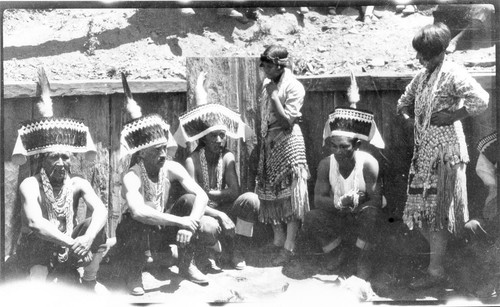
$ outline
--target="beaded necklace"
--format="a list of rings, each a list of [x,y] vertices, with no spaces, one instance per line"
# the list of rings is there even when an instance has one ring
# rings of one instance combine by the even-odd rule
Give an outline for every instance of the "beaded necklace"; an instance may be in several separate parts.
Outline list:
[[[72,203],[73,199],[72,195],[73,193],[71,183],[67,174],[64,180],[63,185],[58,195],[54,196],[53,188],[43,167],[40,172],[42,183],[43,191],[46,197],[43,203],[47,211],[49,221],[59,227],[60,219],[65,218],[65,234],[71,234],[73,230],[73,208]]]
[[[199,153],[200,155],[200,162],[202,170],[203,180],[203,187],[205,191],[209,191],[211,190],[208,170],[208,166],[205,153],[205,148],[201,148]],[[220,191],[222,190],[223,167],[223,163],[222,154],[223,153],[219,154],[217,166],[216,171],[216,182],[217,182],[215,190]]]
[[[163,197],[164,199],[165,184],[164,167],[161,168],[158,177],[158,182],[151,181],[147,173],[146,169],[142,160],[138,163],[141,169],[141,176],[144,189],[144,196],[145,200],[153,203],[156,210],[163,212],[164,206]]]
[[[430,121],[432,114],[433,109],[435,105],[435,96],[439,82],[439,79],[441,75],[441,68],[443,64],[442,62],[439,66],[435,68],[433,72],[426,72],[426,75],[424,75],[424,79],[419,85],[417,91],[422,98],[418,100],[420,101],[415,105],[415,121],[414,140],[416,145],[420,145],[422,141],[427,133],[430,126]]]

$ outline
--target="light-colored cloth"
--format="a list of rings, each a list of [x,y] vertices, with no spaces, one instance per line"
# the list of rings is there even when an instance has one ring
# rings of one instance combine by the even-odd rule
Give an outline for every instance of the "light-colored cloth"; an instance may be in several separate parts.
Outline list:
[[[291,71],[286,67],[277,85],[278,89],[278,96],[284,108],[285,114],[292,118],[297,118],[302,115],[300,111],[304,102],[305,91],[303,85],[296,79]],[[266,135],[268,131],[275,130],[281,130],[273,107],[267,92],[266,87],[272,81],[266,78],[263,83],[260,100],[262,111],[262,116],[261,131],[263,135]]]
[[[452,125],[439,127],[430,124],[431,114],[444,110],[455,111],[464,107],[470,115],[475,115],[485,111],[488,105],[489,94],[469,75],[465,69],[445,59],[431,74],[426,70],[420,71],[412,80],[399,100],[397,107],[398,113],[404,106],[414,110],[415,116],[415,127],[414,131],[415,141],[414,152],[409,172],[408,197],[404,212],[403,219],[411,230],[414,226],[427,227],[432,230],[438,230],[446,227],[451,233],[456,233],[468,219],[465,168],[465,163],[470,162],[461,122],[456,120]]]
[[[347,178],[344,178],[340,173],[338,163],[333,154],[330,157],[330,162],[329,181],[334,199],[334,204],[337,204],[342,196],[348,193],[355,191],[362,192],[366,192],[366,186],[363,174],[363,170],[364,162],[366,158],[369,154],[365,152],[361,151],[355,151],[354,154],[355,164],[354,168]]]
[[[256,192],[261,202],[261,209],[259,213],[259,220],[264,223],[271,223],[275,224],[298,219],[303,220],[305,212],[309,211],[309,205],[307,185],[307,180],[310,176],[305,153],[305,144],[300,127],[293,121],[301,115],[300,110],[303,104],[305,93],[304,87],[293,75],[289,69],[285,69],[277,85],[279,98],[284,108],[286,114],[292,118],[292,129],[285,130],[280,126],[270,99],[267,93],[266,86],[272,81],[268,79],[264,81],[260,99],[262,118],[261,132],[264,139],[261,146],[256,188]]]

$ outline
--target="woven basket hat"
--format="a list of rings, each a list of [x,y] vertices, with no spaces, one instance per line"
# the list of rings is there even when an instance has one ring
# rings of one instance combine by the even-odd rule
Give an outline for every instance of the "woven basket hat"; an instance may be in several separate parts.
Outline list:
[[[156,146],[167,145],[167,153],[170,157],[174,156],[177,149],[177,145],[169,130],[169,126],[160,115],[152,113],[143,117],[140,107],[133,98],[125,76],[122,72],[122,82],[125,94],[126,104],[126,108],[132,119],[124,125],[121,132],[120,143],[120,159],[128,157],[143,149]]]
[[[18,130],[18,135],[12,155],[12,160],[15,164],[22,165],[27,161],[27,157],[38,154],[52,152],[64,151],[74,153],[85,153],[87,159],[92,160],[96,155],[96,149],[87,126],[81,120],[69,118],[59,118],[53,116],[52,101],[50,95],[50,86],[43,67],[39,67],[38,72],[39,83],[41,90],[41,98],[37,105],[38,110],[42,117],[38,119],[24,122],[20,126]]]
[[[359,92],[354,75],[351,71],[351,85],[348,90],[349,103],[351,103],[350,107],[343,108],[341,107],[336,108],[334,112],[330,114],[323,130],[323,144],[328,137],[333,136],[344,136],[354,138],[356,138],[367,141],[379,148],[384,148],[385,145],[376,125],[373,114],[368,111],[357,109],[356,104],[359,100]]]
[[[202,72],[198,78],[195,90],[196,107],[192,110],[181,115],[179,119],[179,126],[177,130],[174,134],[174,138],[181,147],[186,147],[187,142],[191,142],[196,141],[214,131],[224,130],[227,136],[235,139],[242,138],[244,142],[254,132],[242,120],[240,114],[222,105],[214,103],[207,103],[207,94],[204,88],[204,84],[206,73]]]
[[[496,131],[484,137],[479,141],[477,146],[477,150],[488,158],[491,162],[495,164],[497,162],[498,144],[497,136],[497,132]]]

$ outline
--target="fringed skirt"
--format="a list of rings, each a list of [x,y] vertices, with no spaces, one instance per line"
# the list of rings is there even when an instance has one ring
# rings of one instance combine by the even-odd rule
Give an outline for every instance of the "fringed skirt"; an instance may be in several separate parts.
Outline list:
[[[420,146],[416,145],[412,162],[409,173],[408,196],[403,216],[404,221],[412,230],[415,226],[433,231],[438,231],[445,228],[450,232],[456,235],[462,231],[464,225],[468,220],[468,212],[466,182],[466,165],[468,157],[464,136],[460,126],[454,125],[441,127],[431,126],[428,132],[423,138]]]
[[[304,140],[299,126],[295,125],[291,131],[275,133],[271,132],[262,143],[258,170],[256,192],[261,202],[259,214],[259,221],[266,224],[277,224],[282,222],[286,223],[293,220],[302,220],[306,212],[309,211],[309,205],[307,181],[310,176],[306,158]]]

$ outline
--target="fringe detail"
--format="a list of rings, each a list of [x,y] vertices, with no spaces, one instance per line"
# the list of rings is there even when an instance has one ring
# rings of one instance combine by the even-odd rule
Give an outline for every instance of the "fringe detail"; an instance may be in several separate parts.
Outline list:
[[[425,196],[421,195],[409,195],[403,216],[404,221],[411,230],[415,227],[422,228],[428,228],[432,231],[437,231],[445,228],[454,235],[459,236],[463,233],[463,226],[469,220],[466,185],[466,176],[463,163],[452,166],[448,163],[444,163],[440,162],[438,168],[438,174],[437,195],[430,194]]]
[[[287,223],[293,220],[303,220],[305,213],[310,211],[307,181],[310,175],[308,169],[304,167],[293,167],[293,181],[290,189],[291,195],[283,198],[277,198],[274,200],[261,200],[261,204],[259,214],[259,221],[265,224],[272,224]]]

